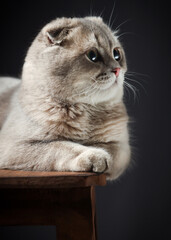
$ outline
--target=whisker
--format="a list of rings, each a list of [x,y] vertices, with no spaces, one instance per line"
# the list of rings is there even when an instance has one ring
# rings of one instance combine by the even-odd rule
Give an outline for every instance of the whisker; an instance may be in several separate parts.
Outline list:
[[[93,0],[91,0],[90,5],[90,16],[94,15],[93,14]]]
[[[99,17],[102,17],[104,12],[106,8],[105,6],[99,15]]]
[[[137,97],[138,100],[138,92],[139,92],[137,88],[129,83],[125,81],[124,82],[124,83],[128,88],[132,90],[134,97],[134,103]]]
[[[126,32],[122,33],[119,35],[116,36],[119,38],[127,34],[135,35],[133,34],[135,33],[129,32]]]
[[[125,88],[124,89],[126,94],[127,92],[130,100],[130,93],[128,88],[126,84],[124,86]]]
[[[129,72],[126,72],[126,74],[132,74],[141,76],[150,78],[151,77],[147,74],[141,73],[131,71],[127,71]]]
[[[113,17],[114,10],[115,8],[115,4],[116,6],[115,1],[110,15],[110,17],[108,23],[109,28],[110,26],[112,17]]]
[[[129,81],[135,82],[137,84],[142,87],[142,88],[147,95],[147,92],[143,85],[138,81],[134,79],[129,78],[125,76],[125,80],[126,79]]]
[[[94,82],[98,83],[98,82],[95,78],[91,77],[90,77]]]
[[[128,19],[126,20],[117,26],[114,30],[115,31],[119,30],[120,27],[129,21],[130,21],[132,20]]]
[[[116,14],[116,16],[112,22],[111,25],[111,30],[113,28],[113,24],[114,24],[118,16]],[[113,30],[116,32],[118,31]]]
[[[92,77],[90,78],[98,84],[98,85],[102,84],[106,84],[110,82],[113,82],[113,80],[109,79],[111,80],[102,80],[98,81],[94,78]]]
[[[97,94],[98,93],[100,89],[96,86],[95,86],[94,90],[96,90],[92,93]],[[92,102],[94,106],[95,104],[95,103],[92,98]]]
[[[90,86],[87,87],[78,93],[81,93],[86,91],[90,89],[92,87]]]
[[[91,89],[91,87],[89,86],[83,90],[79,92],[77,92],[73,95],[71,96],[73,97],[78,96],[82,94],[85,94],[83,93]]]
[[[86,88],[81,91],[76,93],[77,94],[72,95],[72,97],[81,96],[79,95],[84,95],[88,94],[91,95],[96,87],[97,83],[94,83],[92,84]]]
[[[150,79],[150,76],[147,74],[138,73],[138,72],[129,71],[125,73],[127,74],[125,75],[130,75],[135,76],[133,75],[142,76]]]

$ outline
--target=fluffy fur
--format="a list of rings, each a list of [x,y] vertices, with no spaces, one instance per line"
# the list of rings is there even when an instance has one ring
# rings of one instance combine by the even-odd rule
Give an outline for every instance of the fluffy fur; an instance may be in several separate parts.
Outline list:
[[[124,51],[114,32],[111,31],[101,18],[93,17],[88,17],[84,18],[60,18],[51,22],[44,27],[33,42],[27,54],[23,68],[22,77],[21,81],[16,79],[4,78],[0,78],[0,168],[48,171],[84,171],[105,172],[109,179],[115,179],[127,168],[130,158],[130,152],[128,130],[128,116],[123,101],[123,87],[124,75],[127,69]],[[97,49],[102,59],[94,63],[88,59],[87,54],[92,49]],[[113,48],[119,47],[121,54],[121,61],[116,61],[113,56]],[[117,78],[113,72],[114,68],[120,68],[120,72]]]

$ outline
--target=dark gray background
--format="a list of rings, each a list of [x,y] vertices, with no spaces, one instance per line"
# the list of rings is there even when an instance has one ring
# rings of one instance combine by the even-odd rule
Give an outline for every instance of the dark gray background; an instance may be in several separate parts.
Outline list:
[[[99,240],[114,240],[169,239],[171,236],[170,224],[171,212],[170,204],[171,196],[171,177],[170,126],[171,121],[170,106],[170,89],[171,85],[170,70],[170,10],[167,1],[155,1],[117,0],[113,16],[112,21],[116,18],[113,27],[114,29],[120,24],[127,20],[129,21],[120,27],[122,35],[120,39],[125,49],[128,61],[128,68],[130,72],[137,72],[131,78],[139,83],[132,82],[134,86],[138,89],[137,96],[135,100],[132,92],[125,94],[125,100],[129,113],[133,120],[131,127],[131,140],[133,147],[133,163],[131,167],[118,181],[109,184],[105,187],[98,187],[96,191],[98,232]],[[65,16],[82,16],[89,15],[92,9],[92,14],[99,15],[104,9],[103,16],[105,21],[108,22],[114,1],[105,0],[81,1],[71,0],[49,1],[40,2],[34,1],[6,1],[5,5],[1,6],[0,23],[0,75],[20,76],[22,66],[26,51],[39,30],[48,22],[56,17]],[[55,228],[51,227],[6,227],[0,229],[0,239],[12,239],[23,240],[46,239],[51,240],[55,239]]]

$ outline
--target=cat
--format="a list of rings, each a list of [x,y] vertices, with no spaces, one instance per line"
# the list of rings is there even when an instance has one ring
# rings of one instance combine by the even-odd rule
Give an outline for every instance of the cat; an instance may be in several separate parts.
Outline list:
[[[104,172],[109,180],[113,180],[119,177],[129,165],[131,153],[130,149],[128,127],[128,117],[126,108],[123,102],[123,88],[124,76],[127,70],[127,66],[125,54],[122,46],[116,34],[106,25],[101,17],[69,18],[56,18],[49,23],[40,31],[28,50],[23,67],[21,80],[10,78],[0,78],[0,169],[24,170],[41,171],[83,171]]]

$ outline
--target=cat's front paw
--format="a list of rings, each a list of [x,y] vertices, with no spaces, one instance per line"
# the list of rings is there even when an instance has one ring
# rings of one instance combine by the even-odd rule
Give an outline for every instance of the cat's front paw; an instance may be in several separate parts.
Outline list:
[[[111,157],[105,150],[101,149],[91,148],[81,153],[77,158],[77,166],[76,166],[79,170],[80,171],[88,171],[99,172],[103,172],[107,170],[108,168],[108,164],[111,160]]]

